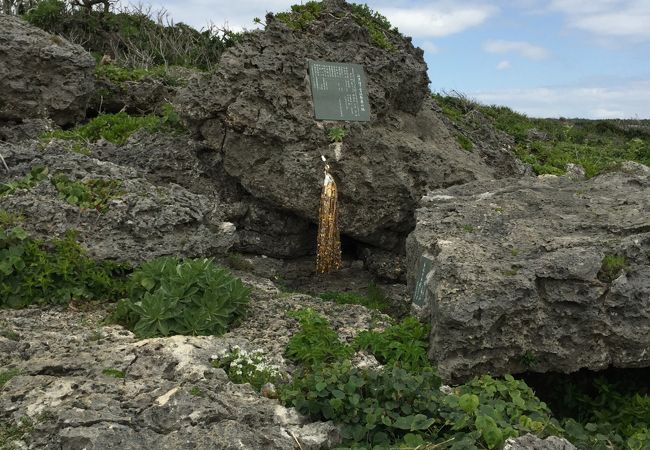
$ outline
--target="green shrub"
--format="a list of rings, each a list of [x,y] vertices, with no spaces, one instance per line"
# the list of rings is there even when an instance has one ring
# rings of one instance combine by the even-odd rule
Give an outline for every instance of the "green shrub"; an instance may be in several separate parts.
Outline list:
[[[68,232],[63,239],[54,239],[47,242],[33,239],[20,227],[0,229],[0,307],[22,308],[32,304],[65,304],[71,300],[98,299],[115,299],[121,297],[124,288],[120,278],[126,267],[108,262],[98,263],[88,258],[83,250],[75,240],[73,231]]]
[[[219,335],[225,333],[230,325],[244,315],[248,301],[249,289],[245,287],[239,279],[234,278],[224,269],[218,267],[209,259],[183,260],[171,257],[162,257],[144,264],[132,273],[127,287],[129,298],[119,302],[111,319],[132,330],[139,337],[144,338],[176,334],[193,335]]]
[[[227,354],[212,361],[213,367],[224,369],[233,383],[238,384],[250,383],[252,387],[259,391],[265,384],[270,383],[276,384],[285,378],[278,368],[267,361],[262,350],[257,350],[249,352],[235,345]]]
[[[59,0],[42,0],[37,3],[35,7],[30,9],[23,17],[26,21],[35,26],[46,30],[55,26],[62,21],[69,12],[66,2]]]
[[[309,367],[320,364],[342,360],[348,358],[353,354],[353,350],[349,345],[341,343],[336,332],[331,329],[327,321],[310,308],[306,308],[288,312],[289,316],[299,319],[300,331],[293,335],[290,339],[286,349],[285,354],[290,360]]]
[[[61,197],[71,204],[83,208],[95,209],[101,212],[106,212],[108,208],[108,201],[114,198],[118,198],[125,193],[121,190],[122,183],[118,180],[98,179],[92,179],[81,181],[73,181],[63,174],[52,176],[52,182],[55,186]]]
[[[285,23],[290,28],[297,31],[305,31],[311,23],[319,18],[322,12],[323,7],[321,1],[309,1],[299,5],[291,5],[291,12],[282,12],[275,14],[275,18]]]
[[[48,140],[54,138],[73,141],[82,144],[96,141],[102,138],[118,145],[124,144],[130,135],[138,130],[143,129],[153,132],[165,132],[175,134],[185,132],[178,115],[171,106],[167,105],[163,109],[163,115],[131,116],[125,112],[114,114],[102,114],[87,123],[70,130],[60,130],[45,134],[41,139]]]
[[[197,30],[183,23],[174,23],[164,11],[152,13],[139,6],[121,6],[121,12],[90,11],[85,8],[76,8],[61,0],[42,0],[23,17],[29,22],[55,35],[60,35],[73,42],[81,44],[89,52],[98,55],[110,54],[120,65],[128,67],[145,68],[160,66],[182,66],[209,70],[215,66],[224,50],[241,39],[241,34],[213,26],[203,30]]]
[[[390,51],[394,50],[394,46],[390,41],[389,37],[391,33],[398,33],[398,30],[392,26],[386,17],[379,13],[372,10],[365,4],[358,4],[350,3],[353,12],[352,16],[359,25],[367,29],[369,33],[371,41],[377,47]]]
[[[431,368],[427,355],[429,327],[422,324],[414,317],[407,317],[400,323],[389,327],[382,332],[370,331],[363,331],[358,334],[354,342],[357,348],[370,351],[382,365],[398,366],[408,371],[416,373],[425,368]]]

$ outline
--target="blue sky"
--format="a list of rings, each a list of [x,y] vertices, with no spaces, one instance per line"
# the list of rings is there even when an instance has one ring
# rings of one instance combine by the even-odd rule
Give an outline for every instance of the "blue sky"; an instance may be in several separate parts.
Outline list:
[[[433,91],[457,91],[484,103],[506,105],[534,117],[629,118],[650,118],[650,0],[513,0],[509,1],[455,0],[368,0],[367,5],[384,15],[405,34],[413,37],[414,44],[424,49]],[[158,0],[150,2],[154,9],[165,8],[174,22],[184,22],[200,29],[211,23],[237,30],[254,28],[253,17],[264,17],[267,11],[283,11],[299,1],[271,0]]]

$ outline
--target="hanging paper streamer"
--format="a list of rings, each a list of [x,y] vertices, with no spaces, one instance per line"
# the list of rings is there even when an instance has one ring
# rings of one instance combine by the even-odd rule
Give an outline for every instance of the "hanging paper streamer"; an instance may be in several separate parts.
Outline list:
[[[337,187],[335,182],[329,171],[329,167],[326,163],[324,181],[320,203],[317,249],[317,273],[327,273],[339,270],[342,266],[340,236],[338,225],[337,194]],[[325,161],[324,157],[321,158]]]

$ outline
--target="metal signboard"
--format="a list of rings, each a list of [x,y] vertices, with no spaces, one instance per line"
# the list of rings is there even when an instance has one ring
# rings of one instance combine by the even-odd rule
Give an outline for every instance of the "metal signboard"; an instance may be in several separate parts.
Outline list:
[[[315,61],[309,61],[309,69],[315,118],[321,120],[366,121],[370,121],[370,112],[366,76],[362,65],[355,64]]]

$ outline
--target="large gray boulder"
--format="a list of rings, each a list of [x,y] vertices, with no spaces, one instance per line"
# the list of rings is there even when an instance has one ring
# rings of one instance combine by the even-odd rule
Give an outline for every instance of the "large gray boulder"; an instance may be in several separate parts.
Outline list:
[[[460,149],[456,138],[442,122],[430,97],[427,73],[422,50],[413,46],[410,40],[392,32],[385,33],[393,48],[387,51],[373,44],[369,31],[357,23],[354,10],[342,0],[327,0],[321,15],[303,30],[293,31],[271,15],[267,17],[267,29],[246,34],[241,42],[224,53],[217,71],[205,77],[192,79],[186,89],[180,91],[173,103],[196,135],[205,140],[222,155],[225,171],[240,182],[249,193],[277,208],[290,211],[312,222],[316,221],[323,174],[321,154],[329,159],[339,188],[340,224],[343,233],[365,242],[391,250],[399,246],[414,225],[413,213],[420,197],[429,189],[493,178],[499,172],[479,155]],[[363,64],[367,75],[371,113],[371,121],[350,123],[315,121],[307,68],[309,60],[342,62]],[[335,161],[335,150],[329,145],[326,128],[343,125],[347,130],[339,161]]]
[[[95,66],[94,58],[79,45],[75,45],[60,37],[48,33],[31,25],[17,17],[0,14],[0,121],[19,121],[23,119],[50,118],[59,125],[68,125],[84,118],[87,102],[94,88],[93,70]]]
[[[0,173],[0,182],[14,181],[21,178],[34,167],[45,167],[49,170],[48,178],[29,188],[17,190],[9,195],[0,196],[0,208],[20,216],[22,227],[39,237],[62,236],[69,228],[78,231],[78,239],[94,258],[138,263],[161,255],[174,255],[184,257],[212,256],[225,254],[237,240],[235,226],[226,220],[223,206],[217,198],[194,193],[175,183],[155,184],[145,178],[145,174],[132,167],[123,166],[71,152],[62,147],[62,142],[54,141],[43,151],[36,145],[3,146],[1,151],[12,171],[7,175]],[[62,174],[73,180],[80,181],[101,179],[119,181],[121,186],[115,198],[111,199],[105,212],[90,208],[81,208],[64,200],[51,181],[56,174]]]
[[[529,371],[556,371],[568,373],[583,368],[597,370],[609,367],[648,367],[650,363],[650,178],[646,166],[625,164],[626,172],[607,173],[586,181],[576,182],[564,177],[544,177],[480,182],[434,191],[425,196],[417,213],[417,227],[407,241],[409,284],[415,303],[422,306],[432,325],[429,355],[446,379],[462,379],[478,373],[502,374]]]

